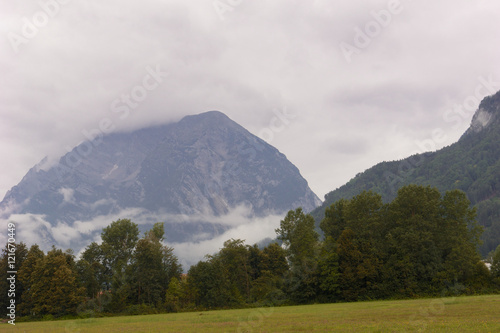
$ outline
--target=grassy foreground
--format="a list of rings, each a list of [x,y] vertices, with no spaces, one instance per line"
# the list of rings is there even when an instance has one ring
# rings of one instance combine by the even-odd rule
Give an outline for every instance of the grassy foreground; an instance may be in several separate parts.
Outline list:
[[[500,295],[487,296],[459,297],[395,301],[381,301],[301,306],[201,312],[106,318],[44,322],[19,323],[14,326],[0,323],[0,332],[107,332],[263,332],[329,332],[334,331],[357,332],[469,332],[500,332]]]

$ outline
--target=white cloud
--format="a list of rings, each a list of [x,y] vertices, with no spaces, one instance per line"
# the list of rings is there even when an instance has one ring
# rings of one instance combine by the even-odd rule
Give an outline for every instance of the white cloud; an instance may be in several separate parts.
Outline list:
[[[184,268],[186,270],[192,265],[196,264],[198,261],[203,260],[206,255],[211,255],[216,253],[223,247],[223,243],[230,239],[240,239],[244,240],[246,244],[252,245],[261,241],[267,238],[276,238],[275,229],[279,227],[281,221],[283,216],[274,215],[261,218],[250,219],[244,216],[238,221],[237,226],[214,238],[198,242],[170,243],[167,244],[175,249],[175,253],[179,257]]]
[[[60,221],[54,226],[47,222],[42,215],[28,214],[22,214],[12,215],[9,221],[14,221],[16,225],[18,242],[25,242],[29,246],[36,243],[46,252],[54,245],[61,249],[72,248],[78,256],[91,242],[101,243],[100,235],[103,228],[107,227],[111,222],[124,218],[130,219],[144,231],[153,226],[157,222],[165,222],[165,236],[174,231],[169,228],[176,228],[200,222],[209,222],[215,225],[225,226],[227,230],[218,235],[213,235],[203,231],[196,234],[191,234],[192,239],[186,242],[170,243],[166,244],[175,248],[175,253],[179,258],[185,269],[202,259],[206,254],[214,254],[222,247],[225,241],[232,238],[245,240],[247,244],[251,245],[267,238],[273,238],[283,216],[279,215],[271,215],[264,217],[251,217],[249,207],[239,206],[223,216],[191,216],[167,214],[153,214],[138,208],[131,208],[123,210],[116,214],[100,216],[89,221],[76,221],[71,225]],[[6,233],[0,235],[0,244],[5,244],[7,240]],[[5,226],[8,220],[0,220]]]
[[[8,222],[14,222],[16,226],[16,236],[15,238],[16,242],[23,242],[29,245],[38,244],[43,250],[48,250],[54,243],[51,224],[47,221],[43,215],[31,214],[16,214],[10,216],[9,220],[0,219],[0,225],[6,226]],[[0,244],[6,244],[7,240],[7,233],[0,233]]]
[[[74,189],[66,188],[60,188],[57,192],[63,195],[63,202],[66,203],[75,203],[74,193]]]
[[[80,232],[67,224],[62,222],[58,222],[56,226],[50,228],[53,239],[54,238],[55,242],[59,247],[66,248],[70,247],[71,241],[74,240],[78,240],[82,238]]]

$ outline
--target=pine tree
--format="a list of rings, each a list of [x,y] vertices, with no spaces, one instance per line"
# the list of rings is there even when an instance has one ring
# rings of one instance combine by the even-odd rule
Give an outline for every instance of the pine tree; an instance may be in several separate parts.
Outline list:
[[[34,301],[33,294],[33,285],[35,281],[34,272],[37,266],[42,264],[45,256],[44,252],[41,250],[37,244],[33,244],[30,248],[27,254],[26,259],[18,272],[18,277],[19,281],[23,284],[25,291],[21,297],[21,302],[19,306],[19,310],[21,314],[25,315],[29,315],[33,314]]]
[[[30,277],[32,282],[31,288],[32,292],[33,305],[32,312],[37,315],[43,315],[50,314],[56,316],[62,316],[68,314],[76,314],[77,307],[84,299],[85,289],[78,284],[76,271],[74,265],[74,256],[69,252],[64,253],[59,249],[53,248],[44,258],[39,261]]]

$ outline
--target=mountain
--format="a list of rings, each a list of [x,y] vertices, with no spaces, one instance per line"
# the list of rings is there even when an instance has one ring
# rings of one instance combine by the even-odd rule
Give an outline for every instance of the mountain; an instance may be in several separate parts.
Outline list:
[[[312,212],[318,224],[324,216],[325,208],[342,198],[349,199],[365,190],[370,190],[380,194],[385,202],[389,202],[395,198],[398,189],[405,185],[412,184],[429,185],[437,188],[443,192],[454,189],[459,189],[464,191],[473,205],[477,207],[478,221],[484,227],[483,244],[480,249],[481,254],[485,256],[500,244],[500,91],[492,96],[484,98],[473,117],[470,127],[457,142],[438,151],[414,155],[399,161],[383,162],[359,174],[343,186],[327,194],[324,203]]]
[[[48,165],[46,160],[33,167],[19,183],[10,190],[0,204],[3,219],[38,221],[31,225],[43,234],[47,243],[53,242],[78,247],[89,240],[78,240],[78,236],[95,238],[96,232],[116,218],[130,218],[144,229],[155,222],[162,221],[166,223],[166,239],[171,242],[193,241],[210,238],[223,232],[231,227],[231,223],[222,223],[223,216],[234,216],[235,211],[249,217],[261,217],[273,214],[282,214],[288,210],[301,207],[308,212],[322,203],[311,190],[297,168],[279,151],[252,134],[220,112],[212,111],[196,115],[188,116],[176,123],[143,129],[128,133],[115,133],[98,136],[75,147],[72,151],[61,157],[56,165]]]

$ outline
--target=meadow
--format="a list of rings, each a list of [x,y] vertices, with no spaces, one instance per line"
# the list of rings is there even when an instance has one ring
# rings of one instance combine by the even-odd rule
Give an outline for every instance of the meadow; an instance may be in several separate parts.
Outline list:
[[[484,296],[452,297],[426,299],[346,303],[230,310],[207,311],[140,316],[131,316],[38,322],[18,323],[14,326],[6,324],[0,324],[0,332],[24,332],[28,333],[53,332],[122,332],[265,332],[427,332],[500,332],[500,295]]]

